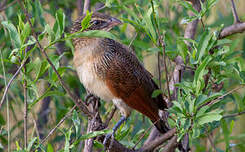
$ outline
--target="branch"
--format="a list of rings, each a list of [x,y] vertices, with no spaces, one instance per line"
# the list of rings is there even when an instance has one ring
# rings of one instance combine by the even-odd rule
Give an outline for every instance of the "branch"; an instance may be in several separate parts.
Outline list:
[[[245,114],[245,111],[241,111],[243,112],[233,113],[235,114],[229,114],[222,117],[223,119],[227,118],[234,117],[244,114]]]
[[[242,86],[239,86],[231,90],[219,97],[214,100],[211,101],[204,104],[199,107],[198,106],[198,110],[199,110],[203,107],[207,105],[212,105],[217,102],[224,98],[226,96],[234,92],[235,91],[240,89],[244,87],[244,85],[240,85]]]
[[[241,22],[243,23],[236,23],[230,26],[224,28],[221,32],[219,36],[219,39],[222,39],[226,37],[234,34],[241,33],[245,31],[245,22]]]
[[[151,151],[166,141],[172,137],[176,132],[176,128],[174,128],[168,131],[168,132],[161,136],[157,138],[156,138],[152,141],[150,142],[152,143],[143,146],[143,147],[139,150],[144,152]],[[177,145],[177,140],[176,143]]]
[[[77,0],[77,4],[76,2],[77,6],[78,14],[79,16],[83,14],[82,5],[83,5],[83,1],[81,0]]]
[[[28,142],[27,129],[27,125],[28,121],[27,119],[28,115],[27,117],[28,114],[27,109],[28,106],[27,103],[28,105],[27,100],[27,79],[26,81],[24,77],[24,82],[23,86],[24,92],[24,146],[26,150]],[[26,72],[26,66],[24,66],[24,76]]]
[[[31,30],[39,48],[47,60],[51,67],[53,69],[57,76],[62,86],[76,105],[77,106],[78,106],[87,117],[92,118],[94,114],[90,112],[85,104],[79,98],[79,97],[72,93],[69,88],[68,88],[58,72],[51,60],[49,58],[45,50],[41,45],[35,32],[33,26],[31,22],[27,11],[22,4],[20,0],[18,0],[19,3],[23,10],[25,14],[25,16],[31,28]]]
[[[107,118],[104,124],[105,124],[107,127],[109,123],[113,117],[117,109],[117,108],[118,107],[114,106],[110,113],[109,113]]]
[[[4,11],[6,9],[11,6],[15,4],[18,0],[15,0],[5,6],[4,5],[3,3],[2,8],[0,8],[0,12]]]
[[[164,64],[165,74],[167,86],[168,94],[168,96],[169,102],[171,97],[170,92],[169,85],[168,72],[166,60],[166,56],[165,43],[164,43],[162,35],[161,36],[160,31],[156,17],[156,13],[155,13],[153,1],[151,0],[151,5],[153,12],[154,21],[156,26],[157,33],[159,38],[157,39],[159,39],[159,43],[162,48],[164,60]],[[160,62],[160,52],[158,52],[158,68],[159,76],[159,80],[160,90],[161,88],[161,77]]]
[[[83,14],[86,14],[87,11],[90,11],[90,0],[85,0],[84,3]]]
[[[59,122],[56,126],[52,129],[51,130],[48,134],[40,143],[40,145],[47,141],[47,140],[49,137],[51,135],[55,132],[53,131],[57,131],[56,130],[64,121],[64,120],[68,118],[76,107],[77,106],[73,106],[72,110],[71,108],[70,110]]]
[[[9,88],[13,81],[17,76],[21,70],[24,65],[26,61],[26,59],[25,59],[17,70],[13,76],[9,81],[6,87],[5,88],[3,96],[0,103],[0,110],[2,106],[2,105],[7,94]]]
[[[239,17],[238,17],[235,4],[234,1],[235,0],[231,0],[232,6],[232,11],[234,19],[234,23],[240,23]]]
[[[217,152],[217,150],[213,141],[212,136],[208,133],[207,132],[207,136],[211,146],[215,152]]]
[[[174,152],[174,150],[177,146],[177,136],[176,135],[173,137],[172,138],[169,142],[165,147],[163,152]]]
[[[173,76],[170,83],[170,87],[172,92],[173,92],[172,96],[172,100],[176,100],[177,98],[177,94],[178,88],[174,85],[177,83],[181,82],[181,81],[183,74],[184,69],[183,64],[184,66],[184,58],[183,60],[181,56],[177,56],[175,60],[176,65],[173,74]],[[194,39],[196,32],[198,24],[198,19],[195,20],[189,23],[188,24],[185,30],[184,36],[185,38]],[[188,151],[189,149],[189,138],[188,134],[185,134],[185,135],[181,142],[181,145],[183,149],[182,151]],[[195,10],[196,9],[199,13],[201,9],[201,5],[199,0],[187,0],[191,2]],[[172,106],[172,102],[170,100],[168,104],[170,106]],[[190,44],[186,41],[184,42],[188,45]],[[192,13],[189,15],[193,16],[194,14]],[[190,51],[190,48],[189,49]]]

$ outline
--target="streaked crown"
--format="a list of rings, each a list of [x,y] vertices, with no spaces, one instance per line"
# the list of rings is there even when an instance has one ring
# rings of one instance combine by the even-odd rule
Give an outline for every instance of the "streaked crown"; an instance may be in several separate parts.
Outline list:
[[[91,26],[87,29],[84,31],[93,30],[103,30],[108,31],[115,26],[122,23],[121,22],[121,21],[115,18],[108,15],[96,12],[95,11],[92,15],[90,23]],[[82,16],[81,16],[73,22],[72,28],[71,29],[71,33],[77,32],[78,31],[82,29],[81,23],[84,18],[86,15],[86,14]]]

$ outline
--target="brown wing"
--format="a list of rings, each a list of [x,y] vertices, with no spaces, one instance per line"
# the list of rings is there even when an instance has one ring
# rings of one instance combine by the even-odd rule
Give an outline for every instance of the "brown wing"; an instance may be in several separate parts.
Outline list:
[[[157,85],[153,81],[149,72],[145,70],[136,57],[132,53],[128,51],[126,47],[115,41],[110,39],[105,39],[100,43],[106,50],[100,59],[96,67],[99,75],[105,79],[107,85],[110,89],[114,95],[122,99],[127,105],[149,117],[153,122],[159,119],[158,113],[158,109],[165,109],[167,106],[161,95],[155,98],[150,98],[154,90],[158,89]]]

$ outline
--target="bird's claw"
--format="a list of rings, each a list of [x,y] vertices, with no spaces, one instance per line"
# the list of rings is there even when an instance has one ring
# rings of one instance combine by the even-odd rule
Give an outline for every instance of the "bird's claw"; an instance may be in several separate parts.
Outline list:
[[[85,104],[87,105],[93,101],[97,99],[97,97],[90,93],[86,95],[85,98]]]
[[[114,133],[107,134],[104,139],[103,144],[105,148],[106,151],[107,147],[110,147],[108,149],[110,149],[111,148],[112,144],[114,142]],[[107,146],[108,141],[110,139],[110,143],[109,146]],[[111,138],[111,139],[110,138]]]

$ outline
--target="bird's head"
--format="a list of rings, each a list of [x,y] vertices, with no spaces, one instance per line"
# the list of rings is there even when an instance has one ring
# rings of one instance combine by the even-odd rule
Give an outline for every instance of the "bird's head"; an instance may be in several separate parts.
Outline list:
[[[112,29],[113,27],[122,23],[121,21],[115,18],[108,15],[96,12],[94,12],[91,17],[89,29],[88,27],[85,31],[94,30],[101,30],[108,31]],[[84,15],[75,20],[71,29],[71,33],[73,33],[81,30],[82,28],[81,21],[82,23],[82,21],[86,15]]]

